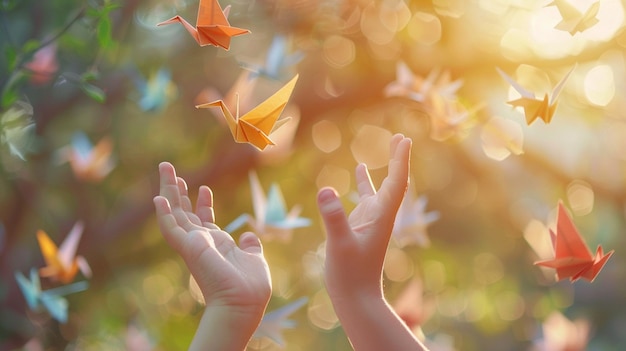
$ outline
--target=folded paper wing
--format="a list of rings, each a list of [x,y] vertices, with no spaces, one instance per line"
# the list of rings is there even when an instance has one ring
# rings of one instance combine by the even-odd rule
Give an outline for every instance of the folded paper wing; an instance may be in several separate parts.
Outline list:
[[[507,103],[515,107],[523,107],[528,126],[538,118],[541,118],[546,124],[550,122],[555,112],[557,105],[557,99],[565,83],[574,69],[575,65],[561,80],[554,88],[550,97],[549,98],[547,92],[541,100],[536,98],[534,93],[529,91],[524,88],[512,78],[500,69],[496,68],[499,73],[521,96],[521,97],[515,100],[509,101]]]
[[[256,172],[250,171],[249,176],[254,216],[247,214],[242,214],[225,227],[224,230],[228,232],[235,231],[245,224],[247,224],[260,236],[268,238],[273,237],[287,241],[291,236],[291,230],[297,228],[305,227],[311,225],[311,220],[300,216],[301,206],[294,206],[288,213],[286,205],[278,184],[274,183],[271,186],[266,197],[261,185]]]
[[[173,23],[181,23],[189,33],[196,41],[200,46],[213,45],[228,50],[230,46],[231,37],[249,33],[249,30],[230,26],[227,17],[229,6],[226,10],[222,10],[217,0],[200,0],[197,21],[195,27],[178,15],[170,19],[157,24],[157,26],[165,25]]]
[[[265,149],[268,145],[274,145],[274,142],[269,138],[269,134],[287,122],[289,118],[278,119],[285,107],[295,86],[298,76],[297,74],[292,80],[263,102],[239,118],[239,105],[237,102],[237,109],[235,117],[231,112],[226,105],[223,100],[219,100],[205,104],[197,105],[196,108],[220,107],[235,141],[239,143],[249,143],[261,150]]]
[[[556,6],[563,19],[554,27],[557,29],[568,32],[572,35],[578,32],[582,32],[598,23],[599,21],[596,17],[599,10],[600,2],[598,1],[594,3],[583,13],[567,2],[563,0],[556,0],[545,6]]]
[[[30,279],[26,278],[21,272],[16,272],[14,276],[30,310],[35,311],[40,310],[42,305],[53,318],[61,323],[66,323],[68,318],[68,302],[63,296],[73,293],[82,291],[87,289],[88,285],[86,281],[82,281],[52,289],[42,291],[40,282],[37,270],[33,268],[30,272]]]
[[[288,319],[290,315],[294,313],[308,302],[308,297],[304,296],[282,307],[265,314],[260,324],[255,331],[252,337],[255,339],[268,338],[275,342],[280,348],[284,348],[286,346],[286,342],[282,334],[283,329],[294,329],[297,323],[293,320]]]
[[[83,223],[77,222],[72,229],[63,243],[58,249],[56,245],[44,231],[40,230],[37,233],[37,237],[43,257],[47,265],[39,270],[39,274],[43,277],[48,277],[66,284],[72,281],[79,270],[87,277],[91,277],[91,270],[86,260],[81,256],[76,256],[77,247],[83,232]]]
[[[598,274],[613,253],[613,249],[605,255],[601,246],[598,246],[595,257],[591,253],[580,234],[567,214],[563,204],[559,202],[557,217],[557,225],[556,232],[550,231],[551,237],[555,252],[555,258],[550,260],[538,261],[533,264],[555,269],[558,281],[569,277],[572,282],[582,278],[592,282]]]

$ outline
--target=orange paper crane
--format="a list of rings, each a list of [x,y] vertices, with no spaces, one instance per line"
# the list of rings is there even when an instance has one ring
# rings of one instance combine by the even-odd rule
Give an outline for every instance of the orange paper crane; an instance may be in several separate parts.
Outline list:
[[[195,27],[178,15],[170,19],[157,24],[157,26],[165,25],[180,22],[196,41],[201,46],[211,45],[221,47],[228,50],[230,46],[231,37],[249,33],[249,30],[230,26],[227,19],[228,7],[226,11],[222,10],[217,0],[200,0],[196,27]]]
[[[72,229],[63,243],[58,249],[56,245],[42,229],[37,232],[37,237],[42,254],[46,263],[46,267],[41,268],[39,272],[40,276],[47,277],[65,284],[72,282],[79,269],[87,277],[91,277],[91,270],[86,260],[81,256],[76,256],[76,252],[84,227],[82,222],[77,222]]]
[[[239,118],[239,104],[237,103],[236,115],[234,116],[223,101],[219,100],[205,104],[197,105],[196,108],[201,108],[220,107],[235,141],[239,143],[249,143],[261,150],[265,149],[268,145],[276,145],[269,137],[269,134],[287,122],[291,118],[278,119],[286,105],[295,86],[298,76],[297,74],[294,78],[263,102]]]
[[[541,100],[536,98],[535,94],[525,89],[518,83],[500,69],[496,68],[500,75],[522,96],[518,99],[506,102],[514,107],[521,106],[524,110],[525,116],[528,126],[538,118],[541,118],[546,124],[550,122],[555,112],[557,105],[557,99],[565,83],[575,67],[575,65],[562,79],[554,88],[550,97],[549,98],[547,92]]]
[[[580,234],[567,214],[562,202],[559,202],[558,208],[556,233],[550,230],[550,234],[555,253],[554,259],[535,262],[534,264],[556,269],[556,276],[559,281],[569,277],[572,282],[582,278],[592,282],[601,270],[612,254],[614,250],[604,254],[603,249],[599,244],[595,257],[593,256]]]

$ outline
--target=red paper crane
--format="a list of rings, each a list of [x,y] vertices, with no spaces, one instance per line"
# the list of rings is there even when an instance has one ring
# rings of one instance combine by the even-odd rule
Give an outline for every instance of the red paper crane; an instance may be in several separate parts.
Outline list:
[[[196,27],[194,27],[188,22],[178,15],[170,19],[157,24],[157,26],[165,25],[178,22],[181,23],[197,42],[201,46],[211,45],[221,47],[229,51],[231,37],[249,33],[249,30],[230,26],[227,17],[227,11],[222,10],[217,0],[200,0]]]
[[[559,281],[569,277],[572,282],[582,278],[592,282],[601,270],[614,251],[614,249],[604,255],[603,248],[599,245],[594,257],[568,215],[562,203],[560,201],[558,207],[556,233],[550,230],[550,233],[555,253],[554,259],[535,262],[534,264],[556,269],[556,276]]]

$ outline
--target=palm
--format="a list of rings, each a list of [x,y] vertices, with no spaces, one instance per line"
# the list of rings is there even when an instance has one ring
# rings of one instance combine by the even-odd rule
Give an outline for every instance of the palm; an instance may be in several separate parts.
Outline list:
[[[398,136],[392,139],[391,148],[392,157],[389,164],[389,174],[384,180],[378,192],[374,188],[365,165],[359,165],[356,170],[356,179],[359,196],[359,202],[347,219],[349,233],[345,233],[340,222],[330,222],[327,226],[329,233],[329,241],[327,245],[327,280],[330,286],[336,287],[342,291],[361,290],[365,287],[378,288],[380,280],[386,250],[393,226],[395,215],[407,186],[410,148],[410,140],[403,142],[404,137]]]
[[[192,207],[184,180],[176,177],[174,168],[168,164],[160,166],[161,180],[160,196],[154,198],[160,227],[167,241],[184,259],[191,273],[198,284],[206,301],[216,305],[238,306],[265,305],[271,293],[271,282],[267,263],[262,255],[260,245],[255,245],[254,236],[243,236],[239,247],[229,234],[221,230],[214,222],[211,190],[207,187],[200,187],[195,212]]]
[[[390,234],[397,210],[407,186],[408,174],[408,164],[409,150],[407,145],[399,149],[398,145],[401,139],[393,138],[391,152],[392,157],[388,167],[388,175],[384,180],[378,192],[374,188],[365,165],[359,165],[356,170],[356,181],[360,198],[358,204],[348,217],[349,224],[359,241],[377,240],[386,246],[390,235],[378,235],[382,232]]]

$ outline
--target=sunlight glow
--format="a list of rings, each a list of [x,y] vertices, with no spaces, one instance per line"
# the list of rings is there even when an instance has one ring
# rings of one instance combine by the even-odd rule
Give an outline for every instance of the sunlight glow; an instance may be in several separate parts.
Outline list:
[[[355,45],[353,41],[340,35],[334,35],[327,37],[323,44],[323,52],[325,61],[332,67],[337,68],[341,68],[350,64],[354,61],[356,53]]]
[[[593,210],[594,202],[594,192],[590,184],[584,181],[580,180],[573,180],[567,187],[567,198],[569,202],[570,207],[572,211],[576,216],[580,216],[588,214]]]
[[[434,0],[433,3],[435,10],[439,15],[446,16],[454,18],[460,18],[465,12],[465,8],[466,2],[463,0]]]
[[[146,277],[143,281],[143,290],[144,296],[148,302],[155,304],[160,305],[166,304],[174,295],[174,291],[173,286],[175,286],[170,279],[170,277],[163,274],[154,274]]]
[[[512,154],[518,155],[523,153],[523,131],[520,125],[512,120],[494,117],[483,126],[481,134],[482,146],[484,153],[489,157],[497,161],[501,161],[507,158]]]
[[[610,40],[624,23],[624,10],[623,6],[619,0],[605,0],[601,2],[597,16],[598,23],[581,32],[572,35],[569,32],[553,28],[564,19],[556,6],[548,6],[534,12],[530,20],[531,38],[532,42],[537,44],[536,49],[537,54],[543,57],[561,57],[574,52],[578,52],[584,48],[588,42],[600,42]],[[564,0],[583,14],[588,10],[592,3],[587,0]]]
[[[495,299],[495,304],[496,310],[499,316],[502,320],[509,321],[513,321],[521,318],[525,311],[525,303],[523,299],[519,294],[511,290],[507,290],[509,291],[504,291],[497,295]]]
[[[438,17],[425,12],[416,12],[411,19],[407,26],[408,33],[411,38],[420,44],[431,45],[440,41],[442,33],[442,24]]]
[[[331,121],[327,120],[321,120],[313,125],[312,130],[311,130],[313,142],[317,148],[326,153],[330,153],[334,151],[341,146],[342,140],[340,131],[337,125]]]
[[[388,249],[384,264],[384,270],[386,277],[392,281],[398,282],[405,281],[413,276],[414,272],[413,265],[409,256],[404,250],[397,248]]]
[[[602,0],[596,16],[597,22],[579,29],[567,30],[556,28],[563,22],[573,23],[577,20],[584,21],[584,16],[595,1],[583,0],[562,0],[580,12],[572,17],[564,19],[557,6],[547,6],[548,2],[543,5],[537,3],[533,8],[519,8],[510,4],[509,10],[518,9],[513,22],[518,24],[511,27],[502,37],[500,46],[507,57],[516,61],[526,58],[528,54],[527,49],[531,49],[533,54],[542,58],[554,59],[577,54],[591,45],[611,40],[624,25],[624,6],[620,0]],[[495,13],[501,12],[505,7],[504,3],[499,6],[481,4],[482,8]]]
[[[368,40],[380,44],[385,44],[390,42],[394,37],[396,33],[394,23],[384,22],[380,15],[380,8],[379,10],[373,1],[367,7],[363,9],[360,26],[362,32]]]
[[[473,262],[474,273],[477,281],[483,284],[488,285],[492,284],[501,280],[504,276],[505,271],[504,266],[502,262],[496,255],[487,252],[483,252],[475,256]]]
[[[321,188],[325,186],[333,186],[339,195],[344,195],[348,193],[350,189],[350,179],[351,175],[349,171],[344,168],[327,164],[320,171],[317,177],[316,182],[317,187]]]
[[[359,163],[365,163],[369,169],[378,169],[386,166],[388,162],[389,150],[389,142],[393,134],[389,130],[373,125],[364,125],[358,130],[351,143],[350,148],[355,159]]]
[[[312,298],[308,308],[308,317],[310,322],[317,327],[323,330],[329,330],[335,328],[338,324],[338,319],[335,313],[328,295],[325,289],[321,289]]]
[[[599,106],[606,106],[614,99],[616,90],[614,76],[612,68],[609,65],[603,64],[590,69],[585,76],[584,81],[584,88],[585,96],[590,103]]]

